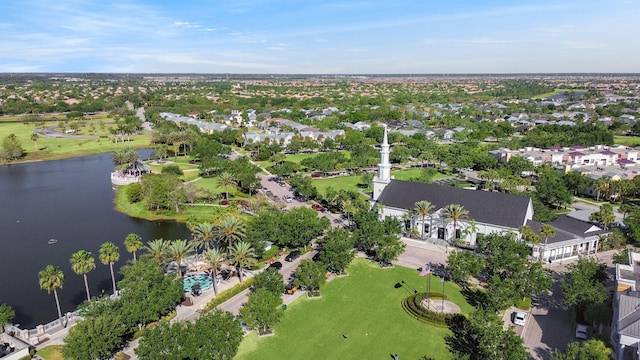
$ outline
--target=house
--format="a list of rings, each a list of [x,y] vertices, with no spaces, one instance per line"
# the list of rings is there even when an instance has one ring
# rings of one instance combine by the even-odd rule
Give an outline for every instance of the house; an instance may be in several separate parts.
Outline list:
[[[528,225],[537,233],[543,224],[533,220],[533,204],[530,197],[494,192],[466,189],[442,185],[396,180],[391,176],[390,151],[386,126],[380,152],[381,156],[377,174],[373,180],[373,192],[370,205],[377,207],[380,218],[394,217],[401,221],[406,231],[415,231],[419,234],[424,234],[428,241],[452,244],[456,239],[470,246],[474,246],[479,235],[514,233],[519,237],[521,226]],[[600,235],[607,233],[590,223],[563,216],[549,224],[555,228],[556,235],[545,240],[547,244],[544,248],[533,246],[533,256],[548,261],[559,261],[596,252]],[[467,219],[454,222],[447,218],[445,208],[452,204],[460,204],[468,213]],[[433,206],[432,212],[423,218],[414,214],[413,210],[417,202],[423,200],[430,202]]]
[[[616,264],[615,280],[616,284],[615,295],[613,301],[613,314],[611,328],[611,343],[615,345],[615,359],[619,360],[628,359],[638,359],[640,356],[640,292],[638,291],[640,283],[640,253],[629,252],[628,264]]]

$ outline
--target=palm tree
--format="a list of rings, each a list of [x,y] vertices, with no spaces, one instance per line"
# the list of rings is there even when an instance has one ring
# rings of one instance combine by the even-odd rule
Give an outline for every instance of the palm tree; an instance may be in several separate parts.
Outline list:
[[[145,248],[149,253],[150,256],[156,260],[158,264],[162,264],[167,254],[168,242],[161,238],[160,239],[156,239],[148,242]]]
[[[422,200],[415,203],[413,211],[418,215],[421,216],[422,223],[422,227],[421,236],[423,240],[425,235],[424,231],[425,225],[425,217],[431,213],[434,207],[430,202],[425,200]]]
[[[453,222],[454,228],[453,227],[454,241],[457,237],[457,226],[459,222],[467,218],[469,213],[462,205],[458,204],[450,204],[444,208],[444,216],[448,221]]]
[[[245,236],[245,224],[239,219],[233,216],[227,216],[221,220],[220,224],[216,227],[216,238],[219,242],[222,241],[227,244],[227,248],[229,251],[232,247],[234,241],[241,241]]]
[[[39,272],[39,282],[40,288],[46,290],[50,293],[53,291],[56,303],[59,319],[62,319],[62,317],[57,290],[58,288],[62,288],[64,280],[64,274],[60,268],[52,265],[47,265],[44,270]]]
[[[237,268],[238,273],[240,282],[242,283],[242,269],[246,268],[250,265],[255,262],[256,256],[253,248],[250,243],[242,241],[234,244],[233,248],[229,249],[229,259],[231,263]]]
[[[80,250],[72,254],[70,261],[72,270],[77,274],[82,274],[84,279],[86,293],[87,295],[87,300],[90,301],[90,290],[89,292],[87,273],[95,268],[95,259],[92,255],[92,253],[84,250]]]
[[[130,233],[125,239],[124,241],[125,247],[128,252],[133,253],[134,261],[137,261],[136,253],[143,245],[142,239],[139,235],[134,233]]]
[[[342,202],[342,210],[347,216],[347,220],[349,224],[351,224],[350,215],[355,213],[357,211],[357,207],[354,205],[352,200],[351,199],[347,199]]]
[[[204,250],[208,250],[210,248],[211,242],[215,237],[216,233],[216,228],[214,224],[207,222],[196,224],[193,229],[193,237],[196,248]]]
[[[229,200],[229,196],[228,187],[231,186],[235,186],[236,184],[233,174],[232,174],[228,172],[223,172],[218,176],[218,180],[221,185],[225,188],[225,193],[226,197],[225,197],[227,201]]]
[[[214,293],[217,298],[218,292],[216,282],[218,268],[223,264],[225,260],[225,256],[222,252],[215,248],[206,250],[203,254],[203,258],[207,265],[207,268],[211,270],[212,274],[213,285]]]
[[[472,235],[470,241],[473,240],[473,235],[478,232],[478,225],[475,219],[471,219],[468,223],[468,227],[465,230],[466,234]]]
[[[177,268],[177,276],[178,278],[182,277],[181,267],[182,261],[191,254],[193,250],[193,246],[186,239],[177,240],[171,241],[167,247],[168,254],[172,260],[176,262]]]
[[[543,224],[540,230],[540,235],[544,236],[545,240],[542,255],[541,253],[540,258],[546,251],[547,244],[549,236],[550,237],[554,237],[556,234],[555,228],[552,226],[548,224]]]
[[[35,132],[33,132],[30,137],[31,140],[34,141],[35,145],[35,150],[38,151],[38,144],[39,134]]]
[[[110,267],[113,289],[113,294],[116,294],[117,289],[116,288],[115,273],[114,275],[113,264],[118,261],[120,256],[119,252],[119,248],[112,242],[106,242],[101,245],[99,252],[99,258],[102,264],[107,265],[107,263]]]

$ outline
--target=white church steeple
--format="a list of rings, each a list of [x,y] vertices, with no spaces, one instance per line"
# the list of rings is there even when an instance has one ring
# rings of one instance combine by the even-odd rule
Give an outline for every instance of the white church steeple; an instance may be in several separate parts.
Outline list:
[[[388,143],[388,134],[387,127],[388,126],[384,125],[384,134],[383,141],[381,145],[380,158],[380,162],[378,165],[378,171],[377,175],[373,178],[373,193],[372,200],[377,201],[377,200],[384,189],[390,182],[392,178],[391,175],[390,150],[390,147]]]

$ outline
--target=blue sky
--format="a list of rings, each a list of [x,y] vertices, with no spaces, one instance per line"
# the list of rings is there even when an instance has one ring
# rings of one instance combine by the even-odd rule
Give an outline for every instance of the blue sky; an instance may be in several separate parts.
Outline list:
[[[640,20],[640,0],[522,0],[512,1],[476,0],[358,0],[346,1],[324,0],[32,0],[0,0],[0,72],[243,73],[318,73],[322,74],[405,73],[640,72]]]

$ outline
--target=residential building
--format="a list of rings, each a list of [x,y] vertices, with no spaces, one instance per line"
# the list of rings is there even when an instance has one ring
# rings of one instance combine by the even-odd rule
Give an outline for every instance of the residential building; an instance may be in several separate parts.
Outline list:
[[[629,252],[629,257],[628,264],[616,264],[616,289],[613,301],[613,314],[611,328],[611,343],[614,344],[616,350],[614,355],[616,360],[622,360],[631,359],[636,360],[640,358],[640,293],[639,289],[640,281],[640,253]]]

